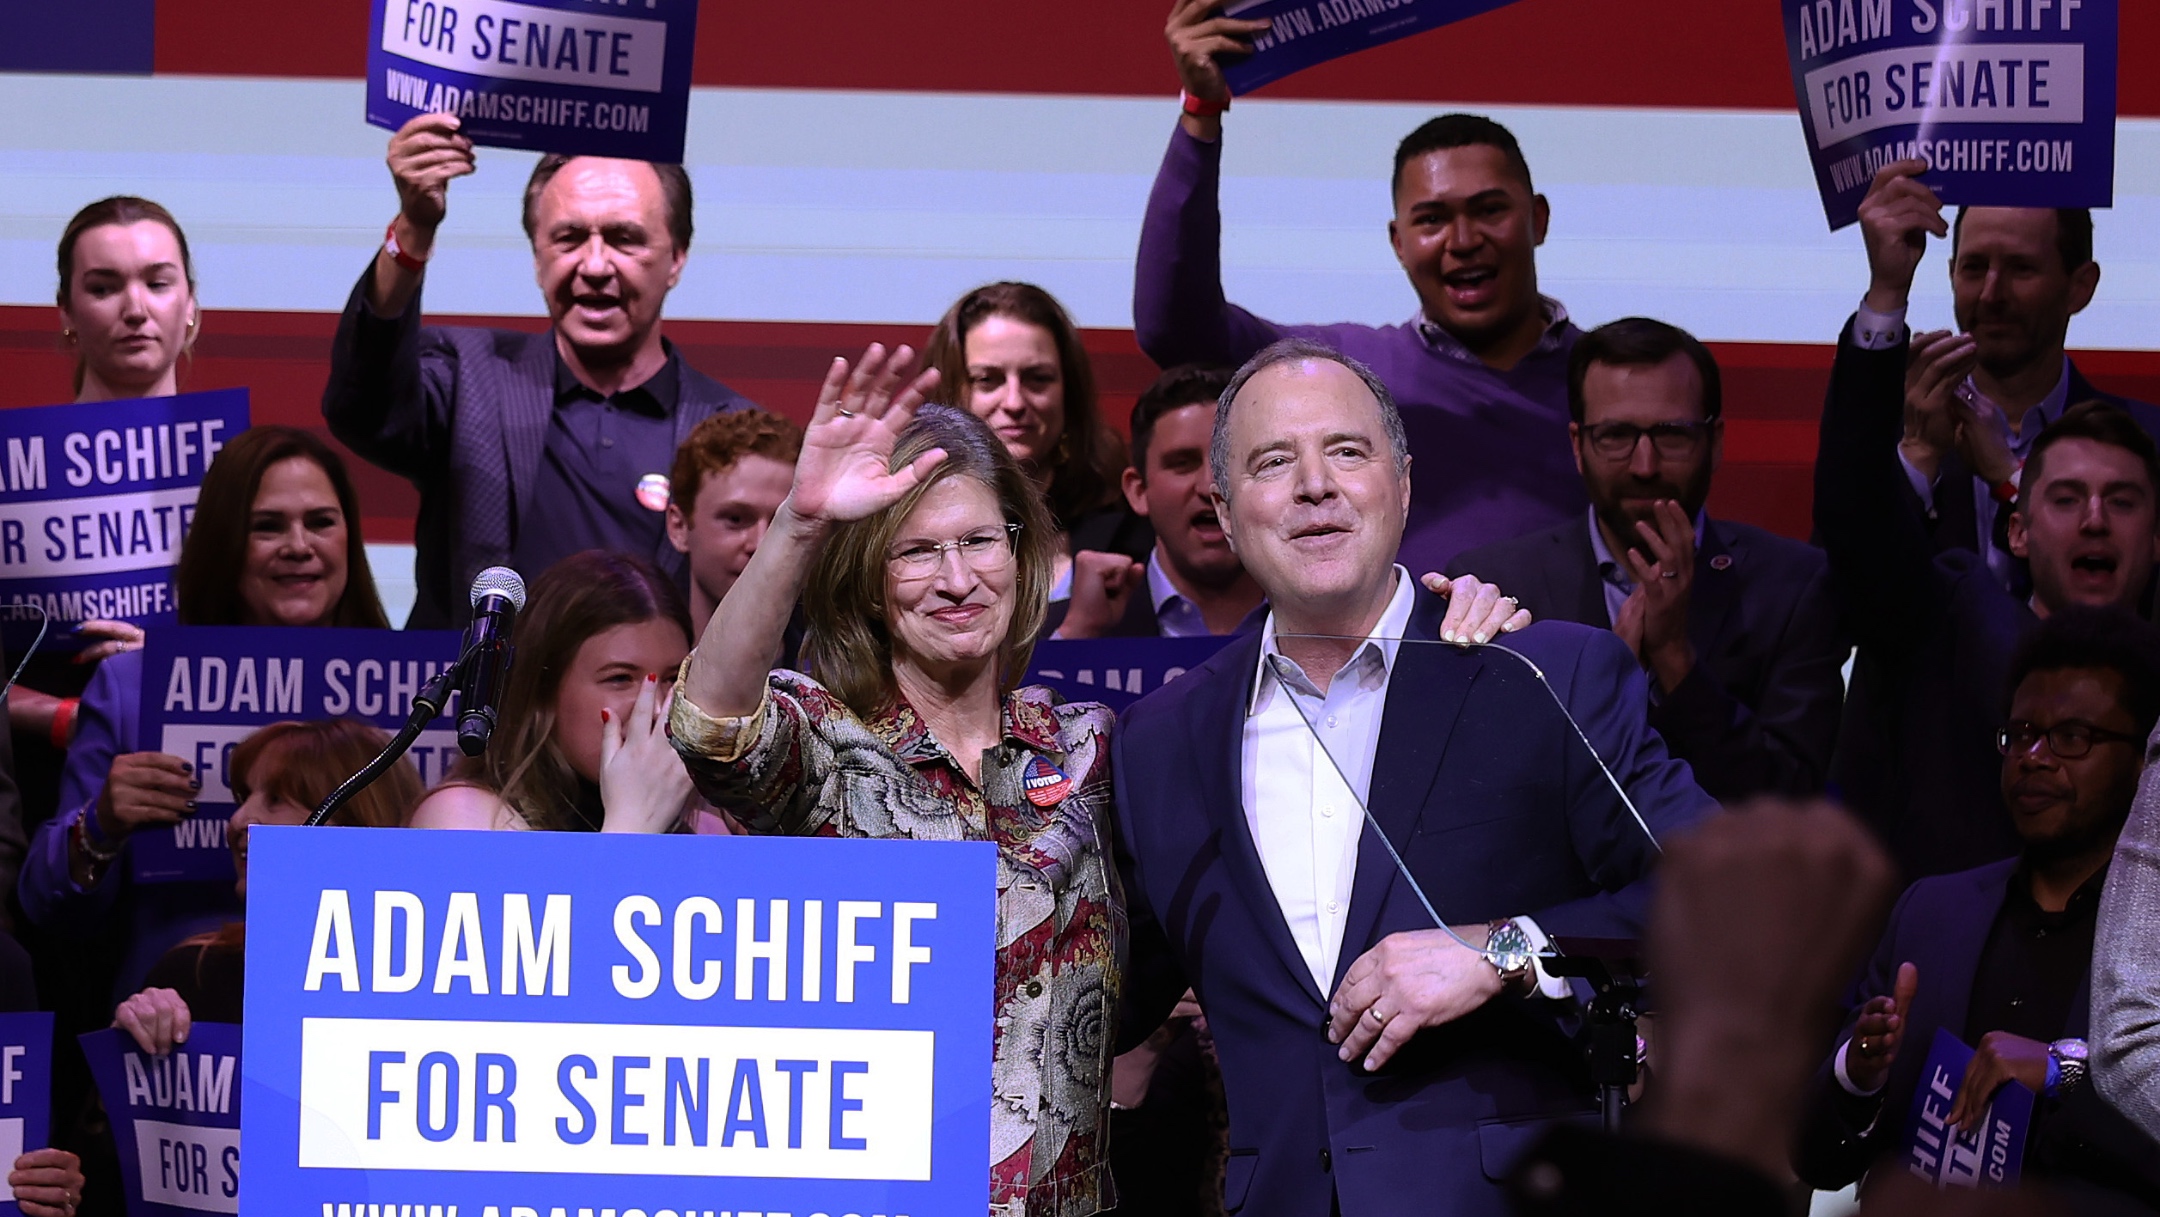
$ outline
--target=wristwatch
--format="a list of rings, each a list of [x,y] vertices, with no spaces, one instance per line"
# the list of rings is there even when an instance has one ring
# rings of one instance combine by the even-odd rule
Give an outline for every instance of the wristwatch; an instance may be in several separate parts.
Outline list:
[[[2048,1044],[2048,1054],[2056,1065],[2058,1074],[2057,1093],[2069,1093],[2081,1087],[2087,1078],[2088,1041],[2078,1038],[2063,1038]]]
[[[1531,975],[1534,952],[1527,932],[1513,918],[1488,922],[1488,939],[1483,957],[1497,972],[1504,990],[1513,992],[1527,989],[1526,982]]]

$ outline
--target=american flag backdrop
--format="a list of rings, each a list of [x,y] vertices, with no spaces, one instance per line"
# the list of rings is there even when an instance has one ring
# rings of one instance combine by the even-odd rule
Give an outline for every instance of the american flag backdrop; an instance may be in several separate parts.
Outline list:
[[[1728,442],[1712,511],[1805,536],[1816,423],[1836,332],[1866,284],[1858,232],[1827,233],[1794,112],[1776,0],[1523,0],[1479,17],[1310,71],[1241,99],[1226,121],[1224,267],[1230,298],[1276,320],[1399,322],[1416,304],[1384,241],[1393,144],[1422,119],[1452,107],[1487,111],[1516,130],[1554,214],[1540,281],[1585,326],[1635,312],[1670,319],[1714,343],[1727,372]],[[696,239],[682,285],[668,302],[668,331],[693,363],[775,410],[804,418],[827,360],[875,340],[916,342],[961,291],[995,277],[1033,280],[1061,297],[1084,326],[1115,418],[1154,372],[1130,336],[1132,263],[1145,196],[1176,117],[1176,80],[1161,33],[1168,0],[715,1],[702,6],[687,159],[697,188]],[[66,400],[70,367],[59,346],[52,247],[68,215],[90,199],[126,191],[165,202],[190,231],[207,315],[185,389],[250,386],[257,420],[321,427],[318,406],[336,314],[397,206],[382,159],[387,133],[362,123],[367,0],[10,0],[0,11],[0,406]],[[2116,207],[2097,215],[2100,297],[2071,329],[2081,368],[2106,388],[2160,401],[2160,72],[2160,4],[2124,4]],[[483,148],[478,175],[458,182],[425,292],[431,315],[539,328],[542,309],[517,214],[531,155]],[[359,465],[370,541],[409,542],[415,492],[399,480]],[[1942,252],[1924,265],[1912,319],[1923,328],[1950,323]]]

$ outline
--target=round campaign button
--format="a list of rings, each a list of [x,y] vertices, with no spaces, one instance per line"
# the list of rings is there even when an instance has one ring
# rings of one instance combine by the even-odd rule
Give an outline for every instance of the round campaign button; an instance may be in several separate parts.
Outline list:
[[[1709,563],[1712,569],[1720,571],[1729,569],[1733,564],[1732,556],[1725,554],[1720,554],[1712,557]]]
[[[670,500],[670,484],[667,476],[659,473],[648,473],[640,478],[636,486],[635,497],[640,504],[649,510],[657,512],[666,510]]]
[[[1026,799],[1038,807],[1049,808],[1062,801],[1070,792],[1072,781],[1054,765],[1038,754],[1031,758],[1023,772],[1023,787]]]

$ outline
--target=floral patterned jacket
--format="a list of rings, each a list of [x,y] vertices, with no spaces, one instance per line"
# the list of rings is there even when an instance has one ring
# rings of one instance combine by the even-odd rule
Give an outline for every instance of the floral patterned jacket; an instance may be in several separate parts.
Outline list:
[[[1066,704],[1047,688],[1022,688],[1004,698],[1002,741],[983,755],[979,787],[904,701],[860,717],[817,681],[793,671],[775,671],[760,709],[748,718],[716,719],[678,695],[669,714],[672,739],[704,796],[758,833],[995,842],[999,851],[989,1211],[1002,1217],[1083,1217],[1114,1204],[1106,1153],[1109,1081],[1126,925],[1110,849],[1110,734],[1115,715],[1100,704]]]

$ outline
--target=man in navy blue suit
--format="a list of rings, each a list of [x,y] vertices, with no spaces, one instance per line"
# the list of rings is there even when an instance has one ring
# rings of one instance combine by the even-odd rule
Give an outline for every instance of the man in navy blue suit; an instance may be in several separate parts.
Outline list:
[[[2160,715],[2160,631],[2117,608],[2071,608],[2052,615],[2023,641],[2012,664],[2010,712],[1999,734],[2001,796],[2024,846],[2018,858],[1918,881],[1904,894],[1856,991],[1846,1030],[1818,1077],[1796,1164],[1800,1177],[1820,1188],[1849,1185],[1885,1154],[1894,1153],[1938,1027],[1978,1049],[1950,1109],[1951,1121],[1974,1119],[2000,1086],[2013,1079],[2042,1097],[2023,1173],[2066,1191],[2072,1212],[2117,1212],[2127,1194],[2147,1213],[2160,1205],[2160,1147],[2097,1096],[2086,1077],[2090,974],[2098,906],[2119,833],[2129,814],[2145,762],[2145,743]]]
[[[1556,936],[1637,937],[1643,923],[1656,844],[1714,809],[1645,723],[1643,673],[1610,631],[1543,622],[1509,638],[1518,655],[1436,644],[1444,604],[1395,564],[1410,501],[1410,461],[1388,390],[1367,369],[1323,346],[1295,339],[1263,350],[1231,382],[1215,424],[1211,460],[1222,527],[1272,604],[1268,623],[1132,708],[1116,737],[1117,814],[1133,946],[1123,1024],[1128,1040],[1152,1031],[1189,984],[1207,1013],[1224,1071],[1231,1123],[1225,1202],[1232,1213],[1362,1216],[1418,1211],[1473,1217],[1507,1211],[1499,1179],[1552,1121],[1586,1117],[1593,1103],[1572,993],[1533,958]],[[1608,782],[1598,758],[1633,800],[1633,811]],[[1580,723],[1594,757],[1554,699]]]

